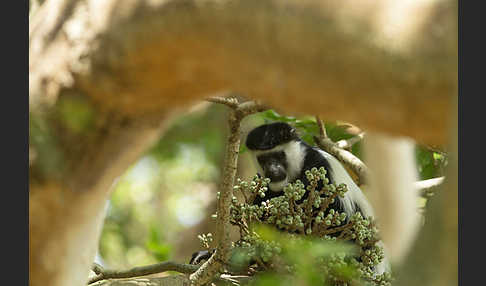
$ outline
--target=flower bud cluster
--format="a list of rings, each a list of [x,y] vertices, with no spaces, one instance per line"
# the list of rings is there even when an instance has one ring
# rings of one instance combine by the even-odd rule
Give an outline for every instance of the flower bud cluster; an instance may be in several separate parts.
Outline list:
[[[342,253],[336,253],[322,261],[323,274],[332,282],[337,282],[328,285],[347,285],[339,273],[343,267],[347,266],[358,269],[358,274],[363,281],[373,286],[381,286],[390,285],[391,278],[389,272],[379,275],[373,274],[373,268],[384,258],[383,249],[375,243],[378,239],[378,231],[369,218],[365,218],[358,212],[350,217],[329,207],[337,196],[343,196],[348,189],[345,184],[338,185],[330,184],[326,176],[326,170],[322,167],[311,169],[304,173],[309,183],[306,187],[299,179],[283,188],[283,195],[266,200],[259,205],[252,205],[246,202],[239,202],[237,198],[233,196],[231,204],[230,221],[239,227],[242,236],[235,246],[244,249],[249,260],[257,259],[266,263],[271,263],[276,255],[280,254],[282,247],[276,242],[271,242],[260,239],[258,235],[251,231],[253,222],[259,222],[276,226],[279,230],[285,230],[296,235],[309,235],[318,236],[325,241],[334,241],[342,239],[354,241],[360,249],[360,257],[347,256]],[[256,176],[249,182],[238,179],[234,187],[235,191],[242,191],[247,194],[263,197],[268,190],[269,179]],[[336,234],[330,235],[318,229],[331,230],[336,227],[341,227],[343,230]],[[319,184],[323,187],[318,189]]]
[[[365,246],[369,241],[373,241],[378,240],[378,231],[376,227],[372,226],[369,219],[363,218],[360,212],[358,212],[351,216],[350,220],[353,224],[353,232],[350,237],[357,242],[361,246]]]
[[[268,241],[261,239],[258,235],[253,232],[245,235],[237,242],[236,246],[244,250],[245,256],[246,254],[248,261],[256,257],[260,258],[264,262],[270,262],[273,258],[275,256],[281,253],[282,249],[279,243],[275,241]]]
[[[346,217],[347,217],[346,213],[343,212],[341,213],[332,209],[330,209],[325,217],[325,215],[323,211],[318,212],[316,217],[315,218],[315,222],[318,224],[322,223],[326,225],[328,227],[335,226],[339,226],[345,222],[346,222]]]
[[[204,247],[208,249],[210,248],[210,245],[213,240],[212,234],[210,233],[206,233],[208,234],[202,234],[197,236],[203,246]]]

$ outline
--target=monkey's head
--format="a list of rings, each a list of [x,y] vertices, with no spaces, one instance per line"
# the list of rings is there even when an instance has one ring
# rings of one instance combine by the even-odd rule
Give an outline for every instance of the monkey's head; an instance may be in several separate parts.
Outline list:
[[[246,141],[246,146],[251,152],[256,160],[258,172],[271,180],[270,186],[270,190],[275,191],[281,191],[286,184],[293,181],[297,177],[305,155],[301,147],[299,138],[295,129],[287,123],[277,122],[259,126],[249,132]]]

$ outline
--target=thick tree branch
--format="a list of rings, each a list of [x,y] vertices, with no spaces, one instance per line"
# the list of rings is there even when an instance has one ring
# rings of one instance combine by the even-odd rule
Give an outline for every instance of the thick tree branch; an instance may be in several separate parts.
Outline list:
[[[191,285],[191,284],[187,275],[169,275],[171,276],[157,277],[150,277],[122,279],[111,279],[98,281],[88,286],[187,286]],[[230,285],[241,285],[249,282],[252,278],[251,276],[239,275],[233,275],[223,274],[214,279],[219,282],[224,282]]]
[[[359,122],[364,129],[378,129],[392,134],[412,136],[420,142],[440,144],[444,142],[449,103],[445,97],[455,90],[457,71],[455,36],[451,23],[456,15],[448,0],[436,5],[439,12],[432,14],[433,7],[414,19],[432,15],[416,26],[417,32],[408,38],[411,49],[406,53],[386,49],[373,41],[384,34],[374,22],[379,16],[366,10],[387,11],[389,1],[376,0],[368,6],[359,6],[361,2],[275,0],[213,1],[111,0],[103,1],[49,0],[39,8],[52,7],[55,17],[45,23],[46,13],[36,13],[31,22],[29,59],[30,71],[29,90],[31,103],[52,103],[65,88],[75,87],[84,91],[101,105],[109,104],[110,108],[125,114],[138,115],[158,113],[171,102],[185,106],[193,99],[229,88],[240,90],[252,98],[264,98],[267,103],[286,111],[302,111],[321,115],[325,109],[327,119],[339,119],[351,122]],[[51,41],[46,41],[46,34],[55,35]],[[442,25],[440,33],[432,27],[436,25]],[[359,5],[351,14],[350,5]]]
[[[192,273],[197,270],[200,266],[194,265],[176,263],[169,261],[156,264],[149,265],[131,268],[132,269],[119,271],[120,270],[110,270],[104,269],[99,265],[94,265],[93,270],[97,275],[90,280],[88,284],[94,283],[101,280],[110,279],[115,279],[137,277],[142,276],[169,271],[174,271],[187,274]]]
[[[98,281],[89,285],[90,286],[190,286],[190,282],[187,275],[171,275],[169,276],[144,278],[146,277],[138,278],[111,279]]]

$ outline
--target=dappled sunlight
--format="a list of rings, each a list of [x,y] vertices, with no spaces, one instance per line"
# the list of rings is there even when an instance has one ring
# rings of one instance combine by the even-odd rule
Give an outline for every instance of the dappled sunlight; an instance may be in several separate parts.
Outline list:
[[[193,196],[187,195],[180,198],[176,201],[175,211],[178,222],[187,227],[192,226],[198,223],[203,219],[205,214],[204,210],[201,206],[201,202],[196,198],[196,200]]]

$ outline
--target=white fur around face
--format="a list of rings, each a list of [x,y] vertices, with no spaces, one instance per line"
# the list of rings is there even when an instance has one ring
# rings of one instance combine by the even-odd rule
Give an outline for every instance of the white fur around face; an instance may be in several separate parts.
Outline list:
[[[258,172],[263,175],[263,170],[257,160],[257,156],[268,153],[285,151],[286,159],[288,164],[287,169],[288,176],[285,180],[278,182],[270,182],[269,187],[274,191],[280,191],[291,181],[295,180],[299,176],[302,166],[304,162],[304,149],[300,142],[296,141],[290,141],[290,142],[280,145],[268,150],[262,151],[254,151],[251,153],[255,156],[252,156],[257,167]]]

